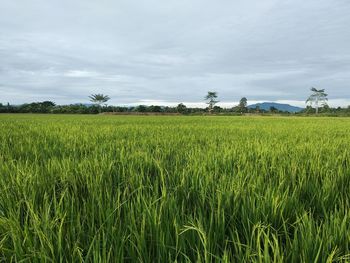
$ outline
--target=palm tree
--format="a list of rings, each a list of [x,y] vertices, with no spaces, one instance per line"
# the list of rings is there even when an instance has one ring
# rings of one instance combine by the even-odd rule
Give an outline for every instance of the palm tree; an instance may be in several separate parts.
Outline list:
[[[98,105],[98,110],[100,114],[101,112],[101,106],[102,104],[107,102],[111,98],[107,95],[99,94],[91,94],[89,97],[91,102],[92,102]],[[107,106],[107,104],[104,105]]]
[[[317,90],[316,88],[312,87],[311,90],[313,92],[310,96],[306,101],[306,103],[310,103],[310,105],[314,104],[316,109],[316,114],[318,114],[319,110],[319,104],[320,102],[322,106],[327,105],[328,97],[327,99],[328,94],[325,93],[325,89]]]
[[[93,94],[89,96],[91,102],[98,104],[100,106],[104,103],[106,103],[109,99],[110,101],[110,97],[108,95],[98,94]]]
[[[218,97],[217,92],[208,91],[208,93],[205,98],[206,102],[209,106],[208,110],[209,110],[210,114],[212,112],[215,104],[219,102],[220,101],[214,100]]]

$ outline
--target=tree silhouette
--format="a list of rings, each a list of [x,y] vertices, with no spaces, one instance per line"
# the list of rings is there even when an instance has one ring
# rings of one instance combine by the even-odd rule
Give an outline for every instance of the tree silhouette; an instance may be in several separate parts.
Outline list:
[[[178,113],[185,113],[187,109],[187,107],[182,103],[181,103],[177,105],[176,110]]]
[[[238,107],[241,113],[246,112],[247,110],[247,99],[248,98],[245,97],[241,98],[238,106]]]
[[[328,97],[327,99],[328,94],[325,93],[325,89],[317,90],[316,88],[312,87],[311,90],[313,92],[310,96],[306,101],[306,103],[310,103],[310,105],[315,104],[316,114],[318,114],[319,110],[319,104],[322,103],[321,106],[327,105]]]
[[[98,104],[100,106],[104,103],[106,103],[109,99],[110,101],[110,97],[108,95],[98,94],[93,94],[89,96],[91,102]]]
[[[208,102],[205,102],[209,105],[208,109],[209,113],[212,113],[214,107],[216,103],[220,102],[219,101],[215,99],[218,97],[217,92],[208,91],[208,93],[205,98],[205,100]]]
[[[98,105],[98,111],[101,112],[101,106],[102,104],[107,102],[111,98],[107,95],[99,94],[91,94],[89,97],[91,102],[92,102]],[[104,105],[107,106],[107,104]]]

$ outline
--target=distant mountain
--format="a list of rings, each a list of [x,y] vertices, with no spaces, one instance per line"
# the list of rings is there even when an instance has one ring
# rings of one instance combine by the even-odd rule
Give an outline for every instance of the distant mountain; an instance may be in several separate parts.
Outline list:
[[[259,103],[253,104],[248,106],[248,108],[253,109],[257,107],[258,107],[263,110],[267,110],[266,111],[270,110],[270,107],[274,107],[279,110],[281,111],[285,111],[293,113],[302,111],[303,109],[304,108],[294,106],[287,104],[283,104],[271,102],[262,102],[264,103]]]

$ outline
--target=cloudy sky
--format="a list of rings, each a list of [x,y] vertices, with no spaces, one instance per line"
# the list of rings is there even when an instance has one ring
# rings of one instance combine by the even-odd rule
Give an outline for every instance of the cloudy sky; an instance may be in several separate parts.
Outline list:
[[[155,104],[170,105],[182,102],[192,105],[199,105],[208,90],[217,91],[223,106],[231,106],[245,95],[250,102],[261,101],[281,101],[303,106],[311,86],[326,89],[329,94],[330,104],[340,106],[350,105],[350,0],[345,0],[97,0],[0,0],[0,102],[17,104],[31,101],[52,100],[60,104],[68,103],[87,102],[90,93],[103,93],[112,96],[111,104],[129,105],[134,104]]]

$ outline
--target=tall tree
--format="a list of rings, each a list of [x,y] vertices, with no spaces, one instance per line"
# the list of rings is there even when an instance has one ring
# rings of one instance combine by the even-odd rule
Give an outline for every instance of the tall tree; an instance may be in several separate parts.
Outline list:
[[[98,94],[93,94],[89,96],[91,102],[92,102],[98,105],[100,109],[103,103],[105,103],[110,100],[110,97],[108,95]],[[106,104],[105,104],[106,106],[108,105]]]
[[[247,102],[248,102],[246,97],[243,97],[242,99],[241,97],[238,107],[241,113],[246,112],[247,110]]]
[[[185,113],[187,109],[187,107],[182,103],[181,103],[177,105],[176,110],[178,113]]]
[[[316,114],[318,114],[319,110],[320,102],[321,104],[321,106],[327,105],[328,98],[328,94],[325,93],[325,89],[317,90],[316,88],[312,87],[311,89],[312,93],[308,99],[307,98],[306,103],[310,103],[311,107],[314,103],[316,111]]]
[[[215,105],[215,104],[219,102],[220,101],[216,100],[218,96],[217,93],[217,92],[208,91],[207,96],[206,94],[205,100],[208,102],[205,102],[209,105],[208,109],[209,113],[212,113],[213,109]]]

